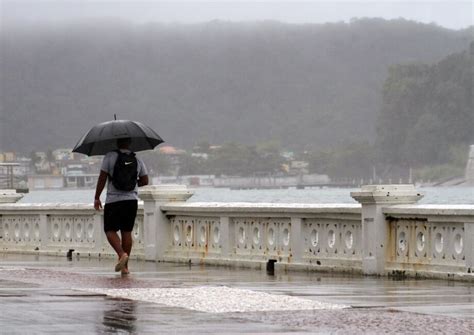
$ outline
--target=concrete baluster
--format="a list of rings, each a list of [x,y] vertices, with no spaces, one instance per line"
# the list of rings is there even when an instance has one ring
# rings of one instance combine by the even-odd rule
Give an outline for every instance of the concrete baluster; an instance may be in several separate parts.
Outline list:
[[[464,250],[466,267],[468,272],[473,273],[474,273],[474,222],[465,222],[464,225]]]
[[[40,251],[47,250],[49,246],[50,242],[49,230],[48,223],[48,215],[43,213],[39,215],[39,229],[40,247]]]
[[[235,244],[234,231],[233,227],[231,227],[231,219],[226,216],[224,217],[220,217],[220,232],[221,254],[222,258],[229,259],[233,253]]]
[[[392,205],[407,204],[414,204],[423,197],[420,193],[416,191],[413,185],[407,184],[405,185],[367,185],[362,187],[360,191],[355,192],[351,192],[351,197],[362,204],[362,248],[363,252],[362,259],[362,269],[365,274],[383,275],[385,270],[385,264],[388,241],[388,237],[389,227],[381,208]]]
[[[171,229],[169,221],[159,207],[165,204],[172,202],[184,202],[193,195],[193,192],[187,189],[185,185],[152,185],[141,188],[139,194],[140,199],[144,201],[144,229],[145,259],[150,260],[163,261],[166,249],[168,248],[171,240]]]
[[[292,217],[291,220],[290,244],[291,248],[291,261],[294,263],[300,263],[302,260],[304,249],[304,243],[302,243],[303,239],[302,228],[302,219],[298,217]]]
[[[103,215],[103,211],[101,212],[96,212],[95,211],[93,221],[94,219],[93,241],[94,239],[94,251],[99,257],[103,254],[106,247],[108,243],[104,233]]]

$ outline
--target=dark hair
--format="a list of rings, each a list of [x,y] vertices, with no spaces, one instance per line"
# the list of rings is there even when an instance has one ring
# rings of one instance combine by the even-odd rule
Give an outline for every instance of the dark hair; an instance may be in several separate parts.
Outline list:
[[[117,144],[118,148],[122,148],[124,147],[128,148],[130,145],[132,141],[132,139],[130,138],[119,138],[121,139],[117,139]]]

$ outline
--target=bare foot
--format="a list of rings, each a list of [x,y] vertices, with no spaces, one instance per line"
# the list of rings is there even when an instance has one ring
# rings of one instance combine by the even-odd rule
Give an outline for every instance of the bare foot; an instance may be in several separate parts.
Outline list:
[[[125,252],[120,258],[118,262],[115,267],[115,271],[118,272],[126,268],[126,265],[128,261],[128,256]]]

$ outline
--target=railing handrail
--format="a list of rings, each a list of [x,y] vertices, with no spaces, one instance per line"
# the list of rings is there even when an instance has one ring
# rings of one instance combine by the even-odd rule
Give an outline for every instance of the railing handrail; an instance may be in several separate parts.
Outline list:
[[[382,210],[385,215],[396,216],[398,215],[403,216],[411,215],[428,216],[474,216],[474,205],[446,205],[424,204],[423,205],[417,204],[411,204],[409,205],[394,205],[385,207],[384,206]]]
[[[244,212],[253,214],[258,213],[287,214],[285,215],[298,214],[333,213],[342,214],[361,214],[361,204],[307,204],[299,203],[295,204],[275,203],[260,203],[238,202],[227,203],[221,202],[196,202],[194,203],[169,203],[161,206],[160,208],[164,213],[178,212],[201,213],[214,213],[218,214],[227,213],[240,213]]]
[[[57,211],[70,211],[93,212],[93,213],[97,212],[94,208],[93,203],[6,203],[4,204],[0,204],[0,214],[6,212],[27,211],[34,212]],[[143,203],[139,202],[138,208],[141,212],[143,209]]]

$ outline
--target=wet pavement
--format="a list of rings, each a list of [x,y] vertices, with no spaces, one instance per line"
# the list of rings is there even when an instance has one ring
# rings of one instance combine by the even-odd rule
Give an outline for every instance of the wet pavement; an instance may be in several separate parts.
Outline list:
[[[274,276],[258,270],[136,261],[130,261],[132,275],[124,277],[113,272],[114,261],[109,259],[100,260],[74,257],[71,261],[57,257],[0,254],[0,334],[93,333],[144,334],[220,334],[267,333],[363,334],[472,334],[474,327],[474,289],[472,284],[440,280],[421,280],[409,279],[400,281],[383,278],[341,276],[316,273],[276,271]]]

